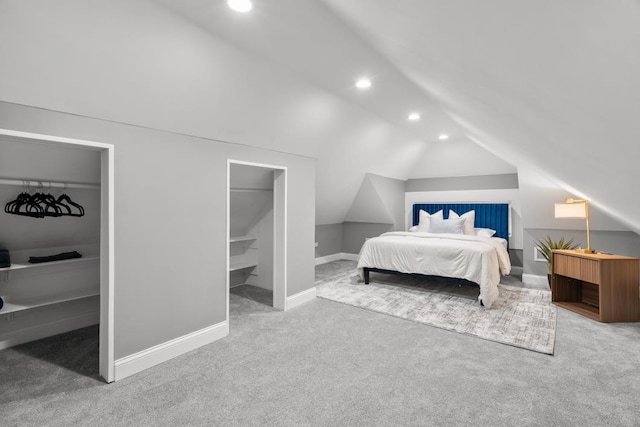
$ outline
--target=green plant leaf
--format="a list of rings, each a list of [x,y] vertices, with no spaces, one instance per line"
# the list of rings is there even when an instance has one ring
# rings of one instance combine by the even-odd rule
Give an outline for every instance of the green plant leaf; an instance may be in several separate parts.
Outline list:
[[[546,238],[544,241],[536,240],[536,246],[542,255],[548,263],[548,270],[550,275],[553,271],[552,260],[552,254],[553,250],[561,250],[574,249],[578,246],[573,243],[574,239],[572,238],[566,242],[563,236],[558,241],[554,241],[550,236],[546,236]]]

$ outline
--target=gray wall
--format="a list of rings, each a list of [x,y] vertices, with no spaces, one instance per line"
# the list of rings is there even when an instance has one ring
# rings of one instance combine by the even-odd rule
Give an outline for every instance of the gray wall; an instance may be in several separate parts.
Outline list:
[[[353,222],[345,222],[343,232],[343,252],[353,254],[358,254],[362,246],[367,238],[378,236],[384,232],[393,231],[393,225],[387,224]]]
[[[524,272],[528,274],[539,275],[547,275],[547,262],[534,261],[534,249],[536,240],[543,240],[548,236],[555,240],[559,240],[562,236],[566,240],[574,238],[574,243],[586,248],[586,230],[535,229],[525,229]],[[640,235],[630,231],[611,231],[591,230],[591,248],[597,251],[621,255],[636,257],[640,257]]]
[[[0,101],[0,127],[9,129],[110,143],[115,144],[115,355],[118,359],[223,321],[226,313],[225,291],[226,215],[226,171],[228,158],[288,167],[288,241],[287,267],[289,296],[311,288],[314,284],[315,161],[309,158],[182,135],[8,103]]]
[[[443,195],[459,197],[456,201],[490,201],[498,199],[503,202],[512,201],[512,223],[517,237],[516,242],[521,242],[522,230],[518,200],[518,174],[503,174],[476,176],[412,179],[405,181],[389,178],[373,174],[366,174],[357,196],[352,205],[346,221],[341,224],[316,225],[316,240],[319,245],[316,249],[316,257],[324,256],[341,252],[357,254],[366,238],[377,236],[388,231],[405,230],[406,202],[413,197],[433,197],[433,200],[421,199],[420,202],[442,202],[446,200]],[[518,248],[511,251],[514,265],[522,265],[522,251]],[[339,247],[340,235],[342,243]]]
[[[91,244],[98,245],[100,237],[100,152],[32,143],[18,142],[0,137],[0,178],[39,180],[43,181],[43,192],[48,193],[47,182],[97,184],[97,189],[85,189],[69,188],[65,190],[57,188],[50,189],[50,193],[56,197],[64,192],[84,207],[86,214],[82,217],[49,217],[36,219],[22,216],[0,213],[0,248],[5,248],[10,251],[29,250],[40,248]],[[3,206],[24,190],[21,186],[0,185],[0,202]],[[30,193],[35,193],[36,189],[32,187]]]
[[[385,231],[404,230],[404,203],[405,181],[368,173],[364,177],[363,182],[343,225],[342,252],[357,254],[366,238],[380,235]]]
[[[315,257],[317,258],[343,252],[343,223],[338,223],[336,224],[332,224],[316,225],[315,230],[315,238],[317,245],[315,249]]]
[[[512,174],[480,175],[452,177],[437,177],[417,179],[410,179],[406,181],[405,192],[436,191],[476,190],[497,189],[507,189],[518,188],[518,176],[516,172]]]

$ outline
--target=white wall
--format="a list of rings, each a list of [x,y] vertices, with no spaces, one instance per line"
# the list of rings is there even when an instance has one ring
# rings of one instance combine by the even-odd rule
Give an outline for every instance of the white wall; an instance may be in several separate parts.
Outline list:
[[[409,177],[414,179],[434,177],[446,177],[469,176],[505,174],[516,173],[517,169],[511,164],[477,144],[465,139],[449,139],[430,145],[409,175]]]

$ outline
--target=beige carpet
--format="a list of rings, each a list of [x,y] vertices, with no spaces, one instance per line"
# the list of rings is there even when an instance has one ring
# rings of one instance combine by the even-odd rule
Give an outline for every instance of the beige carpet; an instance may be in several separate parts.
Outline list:
[[[499,285],[500,296],[490,310],[480,306],[477,299],[479,289],[475,286],[465,285],[461,286],[447,280],[431,280],[409,276],[401,276],[376,273],[371,273],[371,285],[365,285],[359,278],[355,270],[316,282],[318,296],[326,299],[465,334],[546,354],[553,354],[554,350],[556,325],[556,308],[551,303],[551,295],[550,291],[519,288],[506,285]]]

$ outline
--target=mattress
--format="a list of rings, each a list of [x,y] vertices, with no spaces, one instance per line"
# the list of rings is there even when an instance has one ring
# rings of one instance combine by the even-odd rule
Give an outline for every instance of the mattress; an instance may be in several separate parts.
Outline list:
[[[363,267],[389,270],[405,273],[414,273],[464,279],[477,283],[480,288],[479,298],[488,309],[498,297],[498,286],[501,275],[510,274],[511,267],[505,239],[472,235],[410,232],[389,232],[365,241],[358,258],[358,268],[363,278]]]

